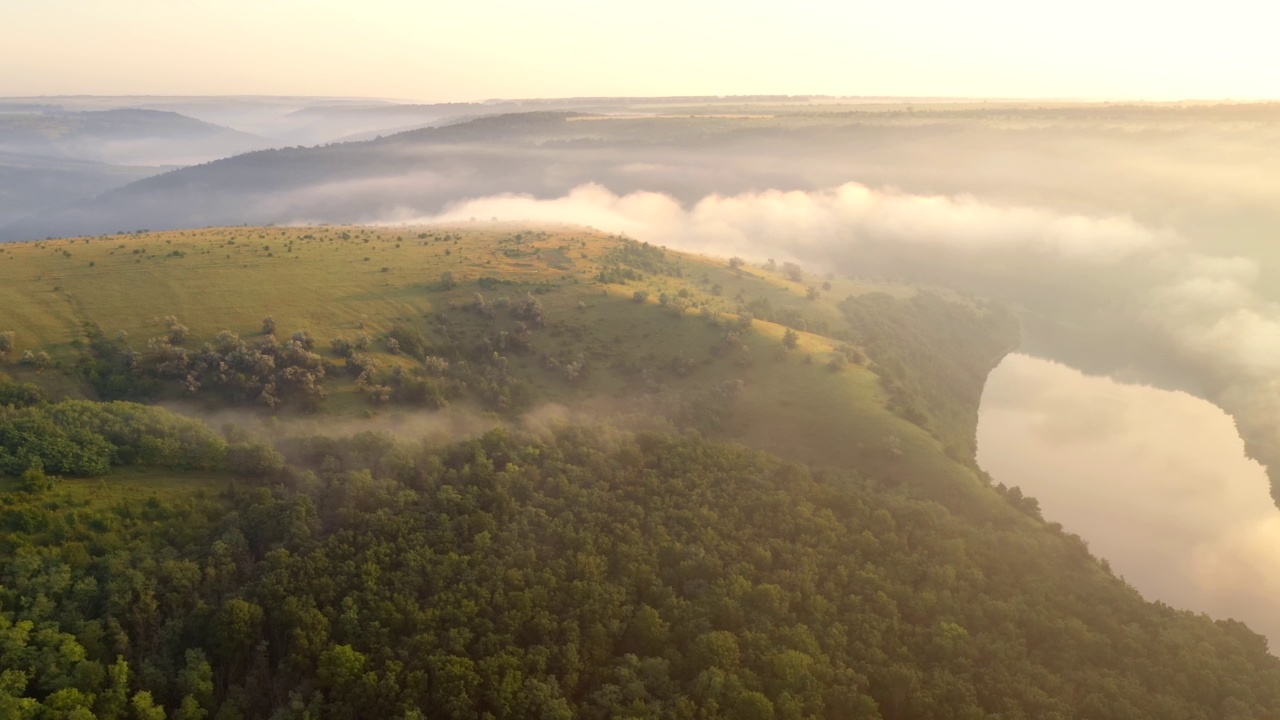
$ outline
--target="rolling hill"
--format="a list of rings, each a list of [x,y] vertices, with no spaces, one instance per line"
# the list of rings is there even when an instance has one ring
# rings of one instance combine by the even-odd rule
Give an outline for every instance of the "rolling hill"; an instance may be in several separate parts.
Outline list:
[[[78,201],[92,198],[102,193],[160,172],[154,168],[123,166],[42,156],[0,152],[0,223],[9,223],[24,217],[63,206]]]
[[[474,717],[1265,717],[1280,705],[1280,660],[1245,626],[1149,603],[1015,488],[993,487],[972,461],[977,405],[987,372],[1017,343],[1017,326],[1001,307],[951,291],[692,255],[578,227],[467,223],[416,227],[228,227],[9,244],[0,249],[3,369],[11,378],[0,385],[0,540],[0,712],[19,719],[56,711],[101,717]]]
[[[6,225],[34,215],[95,198],[105,192],[175,167],[205,162],[269,146],[269,140],[169,112],[137,109],[121,109],[75,112],[45,105],[18,105],[0,102],[0,225]]]
[[[50,109],[39,112],[0,112],[0,150],[69,159],[76,159],[120,165],[171,166],[189,165],[226,157],[269,146],[269,141],[253,135],[197,120],[173,112],[122,108],[112,110],[72,112]]]
[[[16,341],[12,356],[44,350],[69,369],[89,343],[88,328],[108,339],[123,331],[129,347],[141,351],[147,337],[168,335],[167,316],[190,329],[184,345],[193,350],[226,330],[252,343],[270,314],[282,337],[305,330],[329,363],[347,361],[328,348],[332,339],[389,338],[394,330],[421,333],[427,346],[446,341],[455,356],[475,363],[475,348],[530,323],[510,309],[524,299],[535,298],[557,322],[548,322],[548,345],[522,349],[511,361],[525,390],[520,410],[545,402],[628,403],[653,392],[643,391],[651,382],[678,392],[714,386],[729,378],[745,382],[743,404],[782,421],[765,423],[743,417],[740,432],[772,449],[810,460],[837,453],[876,453],[839,440],[852,427],[873,426],[908,442],[936,445],[940,441],[883,409],[888,400],[874,374],[856,365],[838,374],[825,369],[836,357],[858,357],[844,306],[862,296],[915,297],[913,287],[818,277],[730,267],[723,261],[680,254],[580,229],[528,230],[500,225],[421,229],[315,228],[213,229],[6,245],[0,261],[11,280],[0,292]],[[982,377],[1014,343],[1008,325],[989,328],[993,347],[980,351],[965,380],[964,400],[939,409],[951,414],[934,431],[960,457],[970,456]],[[332,371],[326,405],[344,413],[370,406],[350,374]],[[390,354],[383,339],[360,351],[385,371],[413,366],[412,357]],[[830,394],[843,398],[840,421],[813,411]],[[574,361],[590,369],[572,383],[560,377]],[[734,331],[732,325],[742,312],[754,316],[751,332]],[[798,333],[794,351],[781,347],[782,336],[792,327]],[[889,320],[900,309],[867,305]],[[475,397],[491,411],[504,409],[491,400]],[[12,370],[26,378],[33,368],[20,364]],[[874,413],[861,419],[848,414],[855,408]],[[453,288],[442,287],[442,274],[451,273]],[[469,311],[479,294],[486,309]],[[733,368],[732,378],[723,377],[722,366]],[[846,464],[854,455],[828,458]]]

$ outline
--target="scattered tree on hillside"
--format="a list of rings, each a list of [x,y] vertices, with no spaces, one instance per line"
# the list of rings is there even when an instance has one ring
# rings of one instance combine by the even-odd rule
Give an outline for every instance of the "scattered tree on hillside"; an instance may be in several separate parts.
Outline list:
[[[350,358],[355,350],[353,343],[345,338],[337,337],[330,341],[331,350],[339,357],[344,358]]]
[[[169,344],[177,346],[184,344],[189,329],[184,325],[179,322],[175,315],[166,316],[165,321],[167,328],[167,340]]]
[[[23,355],[21,361],[24,364],[34,366],[37,371],[42,371],[51,366],[53,362],[51,357],[46,351],[41,351],[34,353],[28,349]]]
[[[797,264],[793,262],[785,262],[782,266],[783,273],[791,280],[795,282],[801,282],[804,277],[803,269]]]

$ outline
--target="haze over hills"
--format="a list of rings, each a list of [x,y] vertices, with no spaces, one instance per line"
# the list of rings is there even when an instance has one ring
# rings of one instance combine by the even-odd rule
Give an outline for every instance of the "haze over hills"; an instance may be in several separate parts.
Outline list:
[[[370,139],[411,129],[461,122],[478,117],[533,109],[614,112],[628,108],[704,102],[712,99],[663,99],[589,98],[554,100],[499,100],[471,103],[416,104],[374,99],[306,97],[170,97],[136,96],[110,97],[77,96],[59,97],[0,98],[0,152],[23,156],[2,161],[13,182],[5,186],[5,204],[0,207],[0,227],[41,212],[93,198],[101,193],[156,172],[233,156],[252,150]],[[67,162],[47,168],[28,156],[114,166],[77,168]]]
[[[1059,7],[1008,0],[725,4],[695,0],[426,3],[407,0],[8,3],[0,28],[0,258],[0,720],[1280,720],[1280,302],[1280,6],[1242,0],[1200,6],[1095,0]]]
[[[1014,348],[1095,373],[1192,392],[1232,412],[1250,453],[1280,478],[1280,398],[1272,378],[1280,365],[1280,255],[1271,241],[1280,213],[1270,200],[1280,178],[1257,167],[1277,154],[1280,114],[1275,104],[1118,104],[1067,102],[866,102],[776,97],[579,99],[422,106],[377,101],[173,100],[173,107],[238,120],[265,141],[349,133],[374,139],[259,150],[151,175],[86,200],[40,211],[38,193],[11,202],[32,214],[1,229],[0,266],[10,382],[0,383],[0,466],[45,493],[39,469],[76,476],[141,464],[143,474],[106,493],[161,492],[164,517],[193,527],[181,562],[211,562],[205,521],[226,511],[199,494],[232,477],[264,486],[224,497],[239,513],[223,529],[250,544],[238,580],[210,581],[188,600],[249,616],[243,648],[211,650],[204,662],[230,679],[207,694],[165,679],[202,661],[154,644],[128,656],[153,668],[140,682],[167,708],[237,707],[254,718],[279,708],[262,684],[271,664],[319,709],[345,693],[394,713],[428,705],[447,715],[516,702],[605,717],[621,692],[662,717],[685,701],[703,708],[804,708],[815,717],[852,703],[868,717],[950,717],[957,704],[989,713],[1164,717],[1175,706],[1195,717],[1267,717],[1274,659],[1252,631],[1148,604],[1017,489],[991,485],[974,461],[975,411],[988,370]],[[696,487],[725,517],[760,512],[727,500],[724,491],[797,513],[811,504],[844,519],[805,532],[883,531],[799,477],[839,473],[835,488],[861,487],[856,502],[923,536],[906,556],[872,552],[876,572],[894,576],[893,602],[864,618],[900,617],[905,635],[878,635],[859,658],[896,643],[911,648],[895,660],[858,661],[806,611],[760,646],[734,613],[779,607],[770,584],[795,608],[808,591],[759,564],[727,572],[753,542],[788,557],[805,544],[767,529],[712,552],[708,567],[643,560],[669,590],[625,595],[650,580],[625,576],[616,618],[551,645],[597,656],[600,673],[531,663],[519,702],[496,700],[507,670],[479,673],[483,697],[400,684],[397,661],[439,680],[448,668],[535,650],[502,632],[436,650],[421,668],[396,643],[364,644],[392,621],[367,603],[360,622],[305,581],[297,588],[330,627],[308,645],[262,640],[287,657],[244,662],[257,613],[301,623],[264,579],[273,551],[320,563],[313,551],[391,553],[380,531],[348,544],[343,523],[427,522],[402,503],[485,486],[493,470],[561,479],[529,489],[518,481],[453,509],[468,517],[456,538],[414,541],[506,569],[516,556],[522,529],[556,506],[562,478],[612,478],[583,499],[586,514],[543,528],[543,539],[602,514],[650,513],[664,533],[689,519],[652,509],[683,502],[675,488]],[[225,134],[168,110],[52,112],[30,142],[50,153],[75,151],[74,133]],[[220,615],[209,637],[182,618],[196,610],[175,600],[170,611],[136,621],[113,642],[186,632],[210,647],[234,622]],[[298,535],[264,536],[252,518],[287,510],[257,492],[265,488],[282,503],[321,502],[326,521]],[[1081,672],[1098,659],[1218,659],[1242,672],[1186,670]],[[53,513],[13,493],[11,523],[47,553],[60,552],[37,528]],[[700,664],[707,626],[730,634],[746,663],[718,669]],[[968,639],[1011,596],[1021,618],[996,633],[1028,652]],[[722,468],[724,477],[787,478],[767,496],[698,484]],[[117,166],[12,154],[34,172],[113,173]],[[123,399],[165,404],[224,427],[221,436],[153,409],[99,403]],[[635,473],[661,478],[634,507],[611,498]],[[985,668],[998,656],[1041,675],[994,683]],[[332,674],[339,661],[367,667],[386,694]],[[858,686],[857,697],[803,695],[776,672],[812,687]],[[725,439],[774,454],[763,466],[712,446]],[[741,575],[745,594],[704,594],[698,582]],[[72,481],[54,499],[113,512]],[[819,670],[782,672],[782,646],[809,657]],[[605,435],[545,440],[564,426],[605,425]],[[415,614],[405,637],[436,638],[443,627]],[[949,558],[907,580],[912,553]],[[962,597],[940,614],[906,597]],[[866,578],[818,592],[825,603],[857,591]],[[100,665],[112,660],[98,640],[76,638]],[[526,435],[450,445],[496,428]],[[1060,663],[1041,654],[1046,647],[1092,659]],[[354,485],[375,502],[346,514]],[[1135,622],[1144,638],[1122,648],[1113,643]],[[408,606],[443,597],[426,590],[396,601]],[[414,450],[396,433],[445,443]],[[1002,578],[975,587],[951,572]],[[154,530],[130,526],[135,542],[155,542]],[[1160,684],[1171,673],[1197,678],[1170,689]],[[379,137],[385,124],[429,126]],[[550,593],[559,576],[522,581]],[[533,514],[480,516],[514,504]],[[516,610],[504,606],[485,622],[505,623]],[[85,679],[93,707],[107,689]],[[1178,653],[1184,639],[1214,650]],[[979,548],[964,560],[941,547]],[[803,464],[802,476],[766,463]],[[62,613],[92,612],[67,598]],[[605,530],[583,543],[615,542]],[[729,530],[708,515],[703,529]]]
[[[94,197],[106,191],[168,169],[214,160],[274,145],[265,138],[187,117],[173,112],[127,107],[100,109],[69,109],[66,104],[0,99],[0,216],[0,224],[6,224],[26,216]],[[70,103],[71,107],[83,107],[84,103]]]
[[[1233,0],[1203,6],[1098,0],[1061,7],[1007,0],[724,4],[707,1],[422,3],[411,0],[178,3],[114,0],[106,3],[8,3],[0,16],[0,310],[0,720],[1280,720],[1280,153],[1280,6]]]
[[[91,198],[109,190],[160,172],[158,168],[112,165],[81,160],[75,160],[36,155],[2,152],[0,156],[0,217],[5,222],[11,222],[24,216],[52,209],[79,199]]]
[[[1207,397],[1235,415],[1255,457],[1276,468],[1280,459],[1280,398],[1270,386],[1269,369],[1280,368],[1280,347],[1264,339],[1280,328],[1280,255],[1274,242],[1280,178],[1259,168],[1280,167],[1280,106],[1273,104],[1126,104],[1063,102],[851,103],[810,98],[587,99],[573,100],[581,110],[493,115],[363,142],[257,152],[149,178],[71,207],[40,214],[0,229],[8,239],[228,224],[379,223],[422,219],[523,218],[582,223],[692,250],[801,261],[809,266],[950,285],[1011,302],[1023,314],[1024,348],[1095,372],[1117,374]],[[401,111],[391,106],[328,106],[299,116],[354,117]]]
[[[265,139],[170,112],[140,109],[119,109],[83,112],[48,110],[40,112],[5,112],[0,104],[0,150],[71,159],[80,159],[120,165],[169,166],[189,165],[239,154],[267,146]]]

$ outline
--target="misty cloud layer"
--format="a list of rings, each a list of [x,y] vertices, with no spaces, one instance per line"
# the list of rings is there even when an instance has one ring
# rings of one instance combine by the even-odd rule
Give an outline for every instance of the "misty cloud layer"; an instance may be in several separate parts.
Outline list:
[[[733,195],[710,195],[691,205],[654,191],[618,194],[596,184],[583,185],[556,199],[506,194],[457,202],[441,213],[423,217],[403,208],[387,213],[387,222],[465,222],[469,219],[576,223],[671,247],[722,256],[799,261],[816,271],[834,270],[856,275],[877,275],[939,283],[1010,302],[1029,320],[1049,316],[1056,324],[1047,334],[1084,333],[1068,343],[1090,369],[1154,382],[1162,368],[1181,366],[1196,376],[1193,382],[1165,384],[1177,389],[1192,389],[1235,414],[1258,459],[1274,464],[1277,458],[1265,455],[1280,415],[1280,386],[1271,380],[1280,372],[1280,308],[1260,291],[1264,285],[1258,261],[1249,257],[1210,254],[1175,230],[1143,224],[1128,216],[1066,213],[1047,208],[987,202],[968,195],[920,195],[850,183],[813,192],[771,190]],[[1034,322],[1028,322],[1028,344],[1034,349],[1039,339]]]
[[[1243,444],[1230,417],[1214,406],[1189,395],[1124,384],[1083,374],[1060,364],[1017,354],[1009,356],[991,375],[984,394],[978,434],[978,461],[996,480],[1018,486],[1039,500],[1044,517],[1085,538],[1095,552],[1148,597],[1220,618],[1238,618],[1269,637],[1273,646],[1280,644],[1280,619],[1273,610],[1280,593],[1280,513],[1270,499],[1264,468],[1245,457]]]
[[[658,244],[712,255],[799,261],[816,270],[906,272],[1024,305],[1028,310],[1054,312],[1060,302],[1078,303],[1084,309],[1123,314],[1131,324],[1165,334],[1190,359],[1211,366],[1229,383],[1260,381],[1280,370],[1280,308],[1258,293],[1259,264],[1248,257],[1205,255],[1174,230],[1146,226],[1124,215],[1090,216],[1024,206],[991,204],[969,196],[916,195],[848,183],[832,189],[810,192],[773,190],[729,196],[712,194],[687,208],[671,196],[647,191],[620,195],[594,184],[582,185],[561,198],[547,199],[509,194],[463,201],[434,216],[420,217],[405,208],[389,213],[385,222],[457,222],[469,219],[576,223]]]
[[[710,194],[687,210],[674,198],[657,192],[637,192],[620,196],[597,184],[582,185],[560,198],[546,200],[511,194],[469,200],[454,204],[446,212],[418,221],[455,222],[472,218],[576,223],[628,234],[647,241],[705,253],[749,255],[756,259],[786,255],[811,262],[825,262],[833,249],[864,241],[921,244],[974,252],[1026,249],[1070,260],[1109,262],[1176,242],[1172,232],[1148,228],[1124,216],[1092,217],[1020,206],[996,206],[969,196],[918,195],[873,189],[853,181],[831,189],[811,192],[772,190],[728,196]]]

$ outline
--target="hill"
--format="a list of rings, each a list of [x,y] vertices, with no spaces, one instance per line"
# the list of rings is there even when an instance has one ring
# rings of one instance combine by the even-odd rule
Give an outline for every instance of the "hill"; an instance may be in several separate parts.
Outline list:
[[[105,192],[177,166],[200,163],[267,147],[270,143],[262,138],[169,112],[137,109],[121,109],[75,112],[53,106],[0,104],[0,227],[34,215],[89,200]]]
[[[124,166],[43,156],[0,152],[0,224],[6,224],[24,217],[97,196],[102,193],[160,172],[153,168]]]
[[[323,376],[324,407],[343,414],[371,409],[397,374],[417,370],[429,355],[456,366],[432,379],[428,398],[388,406],[433,409],[451,394],[483,411],[516,414],[548,402],[610,412],[643,396],[660,402],[696,390],[709,392],[726,380],[742,380],[745,413],[734,433],[794,457],[848,464],[859,454],[876,456],[887,435],[913,446],[948,444],[954,457],[971,458],[977,404],[984,375],[1014,343],[1012,328],[1003,317],[971,320],[973,336],[949,338],[964,369],[962,400],[914,399],[922,391],[890,384],[899,405],[929,406],[939,417],[916,413],[917,426],[886,410],[886,385],[860,363],[867,357],[856,346],[860,332],[883,350],[887,368],[895,347],[871,332],[911,308],[945,301],[909,287],[814,276],[794,267],[754,268],[675,252],[581,229],[467,225],[441,228],[230,228],[6,245],[0,260],[11,280],[0,291],[16,339],[10,360],[45,351],[64,372],[50,385],[68,394],[120,399],[208,401],[213,382],[196,369],[204,343],[231,352],[260,345],[264,317],[271,316],[281,343],[302,332]],[[261,407],[265,379],[219,389],[209,407],[233,402]],[[118,367],[127,353],[142,353],[158,369],[170,354],[186,354],[185,365],[124,378]],[[71,380],[87,352],[97,364],[89,381]],[[193,370],[204,388],[191,396],[178,386]],[[311,398],[279,399],[283,410],[305,410]],[[41,379],[33,364],[10,367],[21,379]],[[493,352],[509,357],[495,382]],[[847,323],[850,316],[872,318],[862,332]],[[874,436],[847,442],[859,427],[873,428]],[[795,333],[794,350],[782,345],[788,329]],[[168,345],[180,326],[181,346]]]
[[[160,717],[438,717],[1265,717],[1280,705],[1280,663],[1245,626],[1148,603],[1015,488],[992,487],[972,462],[977,405],[986,373],[1017,342],[1015,325],[1002,309],[952,292],[690,255],[580,228],[469,223],[437,227],[234,227],[11,244],[0,249],[5,380],[0,397],[0,471],[14,475],[0,491],[0,673],[0,713]]]
[[[212,162],[0,229],[0,240],[34,239],[139,229],[175,229],[195,224],[360,223],[437,213],[450,202],[507,192],[555,198],[582,184],[594,181],[619,194],[640,190],[668,193],[684,202],[763,189],[817,190],[855,181],[922,194],[974,194],[994,202],[1035,206],[1063,204],[1066,212],[1103,215],[1122,213],[1156,226],[1171,225],[1192,233],[1228,222],[1244,242],[1256,236],[1254,216],[1275,217],[1265,201],[1268,183],[1241,189],[1239,207],[1202,207],[1197,200],[1216,191],[1210,178],[1272,155],[1278,118],[1275,104],[1204,106],[996,103],[865,103],[794,99],[578,99],[449,105],[319,104],[281,114],[264,134],[277,142],[309,144],[383,134],[380,139],[311,147],[289,147]],[[452,124],[391,133],[410,126]]]
[[[122,108],[108,110],[75,112],[46,108],[39,111],[0,112],[0,151],[125,165],[170,166],[194,164],[266,147],[269,143],[262,138],[167,111]]]

